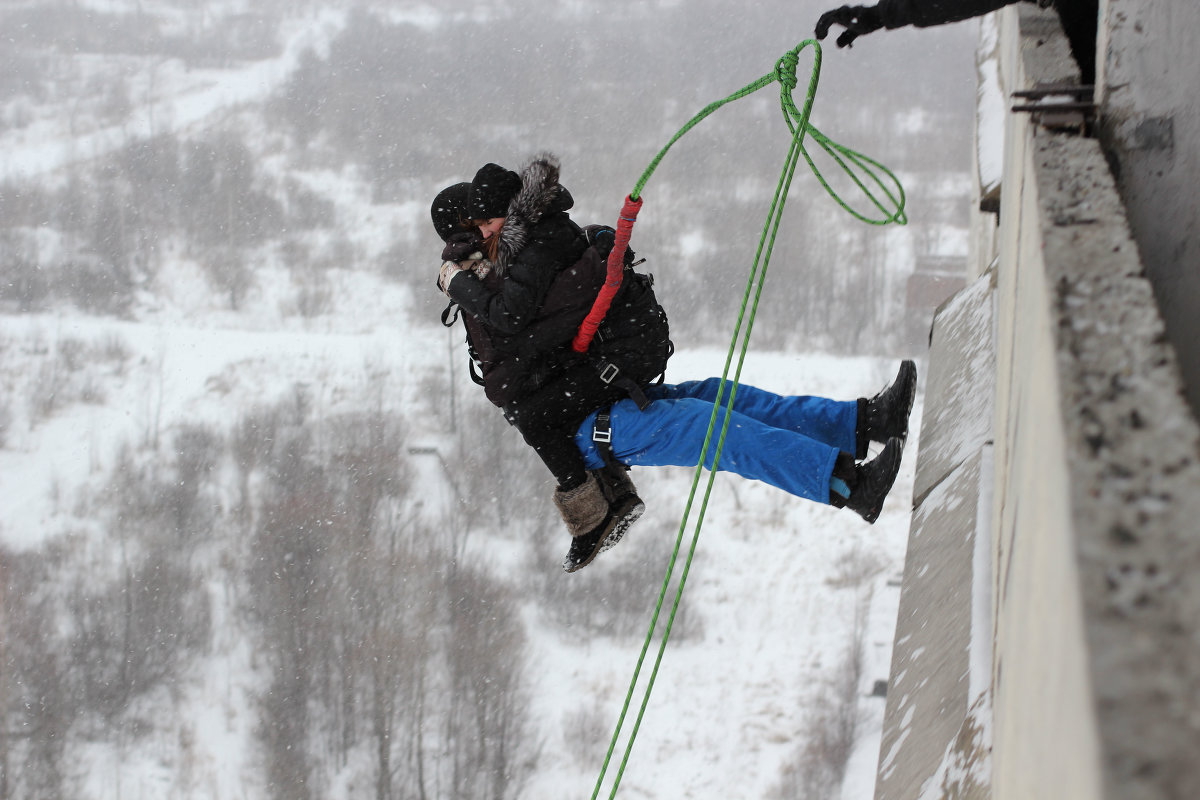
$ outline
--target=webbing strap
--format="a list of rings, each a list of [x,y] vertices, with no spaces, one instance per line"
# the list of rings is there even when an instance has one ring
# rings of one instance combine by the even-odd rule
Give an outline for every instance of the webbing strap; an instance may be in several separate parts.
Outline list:
[[[613,454],[611,432],[611,416],[609,407],[598,412],[593,428],[592,439],[601,458],[606,466],[613,466],[615,459]]]

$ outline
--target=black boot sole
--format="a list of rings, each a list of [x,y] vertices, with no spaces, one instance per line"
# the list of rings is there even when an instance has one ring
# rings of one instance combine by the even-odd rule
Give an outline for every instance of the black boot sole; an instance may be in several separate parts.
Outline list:
[[[915,401],[917,377],[917,372],[915,362],[911,360],[903,360],[896,379],[896,384],[911,384],[911,388],[907,389],[907,402],[903,410],[904,425],[901,432],[895,435],[904,443],[908,434],[908,421]]]
[[[618,543],[625,533],[643,513],[645,509],[644,503],[635,495],[626,495],[615,507],[602,524],[588,533],[572,539],[571,547],[563,563],[563,570],[568,573],[573,573],[590,564],[599,554],[608,550]]]
[[[877,520],[888,495],[897,477],[902,458],[903,446],[902,441],[897,437],[892,437],[876,458],[863,467],[864,474],[859,477],[858,485],[845,505],[857,513],[869,524],[874,524]],[[869,492],[873,499],[866,505],[860,505],[853,494],[858,491]]]
[[[602,544],[599,551],[601,553],[608,551],[618,543],[633,524],[638,520],[645,510],[645,505],[637,495],[629,495],[617,501],[618,510],[616,522]]]

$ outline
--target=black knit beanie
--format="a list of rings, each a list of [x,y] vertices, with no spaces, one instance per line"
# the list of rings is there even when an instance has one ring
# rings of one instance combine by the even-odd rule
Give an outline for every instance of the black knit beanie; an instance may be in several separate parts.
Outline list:
[[[509,204],[521,189],[522,183],[519,174],[489,162],[478,171],[471,182],[468,203],[468,216],[473,219],[491,219],[507,216]]]
[[[435,197],[431,206],[431,219],[438,235],[444,242],[452,235],[465,229],[465,224],[470,218],[467,212],[467,204],[471,183],[461,182],[445,188]]]

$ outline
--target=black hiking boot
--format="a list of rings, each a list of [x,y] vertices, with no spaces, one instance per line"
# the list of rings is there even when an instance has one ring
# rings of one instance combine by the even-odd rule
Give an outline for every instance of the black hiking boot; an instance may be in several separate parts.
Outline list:
[[[897,436],[890,439],[878,456],[870,462],[850,466],[844,462],[849,460],[848,454],[841,454],[834,470],[834,477],[842,479],[849,488],[849,497],[843,497],[831,491],[831,504],[855,511],[868,523],[873,524],[877,519],[896,478],[901,462],[903,444]]]
[[[882,443],[897,437],[902,443],[906,440],[908,432],[908,420],[914,403],[917,380],[916,366],[912,360],[903,360],[896,377],[891,385],[870,399],[858,398],[858,419],[856,429],[856,459],[861,460],[867,456],[869,443],[873,441]]]
[[[569,573],[575,572],[591,563],[596,556],[614,546],[641,515],[645,508],[644,504],[636,494],[630,492],[611,505],[608,513],[602,522],[593,529],[581,535],[573,537],[569,551],[563,563],[563,569]]]

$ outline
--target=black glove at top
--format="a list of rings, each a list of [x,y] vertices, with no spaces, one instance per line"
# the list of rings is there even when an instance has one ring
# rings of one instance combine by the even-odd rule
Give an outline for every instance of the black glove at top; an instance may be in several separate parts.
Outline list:
[[[459,262],[465,259],[482,248],[482,239],[478,231],[467,230],[452,234],[446,240],[446,244],[442,252],[442,261],[448,261]]]
[[[840,6],[821,15],[815,29],[816,38],[823,41],[833,23],[846,27],[836,41],[838,47],[849,47],[858,36],[876,31],[884,26],[878,8],[874,6]]]

